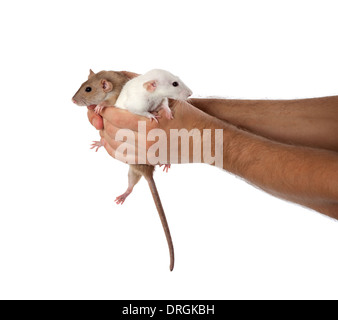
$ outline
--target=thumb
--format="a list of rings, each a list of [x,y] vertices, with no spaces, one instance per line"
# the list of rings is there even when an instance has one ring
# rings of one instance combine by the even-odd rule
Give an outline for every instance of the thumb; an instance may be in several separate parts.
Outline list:
[[[104,129],[103,128],[103,120],[101,116],[96,114],[91,107],[88,107],[88,111],[87,114],[89,122],[98,130]]]

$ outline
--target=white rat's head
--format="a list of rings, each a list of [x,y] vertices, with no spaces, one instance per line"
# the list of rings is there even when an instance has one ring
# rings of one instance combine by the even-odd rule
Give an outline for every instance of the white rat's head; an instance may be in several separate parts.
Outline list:
[[[169,98],[179,100],[185,100],[192,95],[192,91],[185,85],[181,79],[167,71],[159,69],[155,69],[148,72],[144,75],[148,81],[144,82],[143,87],[150,93],[157,96]]]

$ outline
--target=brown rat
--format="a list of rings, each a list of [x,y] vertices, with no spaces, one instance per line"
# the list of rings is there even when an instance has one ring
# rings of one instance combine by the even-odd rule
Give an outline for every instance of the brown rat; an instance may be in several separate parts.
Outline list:
[[[121,72],[109,71],[102,71],[95,74],[91,69],[87,81],[83,83],[72,99],[75,104],[82,106],[97,105],[96,112],[102,110],[102,107],[114,106],[123,87],[130,79]],[[171,236],[170,231],[164,211],[161,202],[153,177],[153,174],[155,167],[151,165],[130,165],[128,175],[128,188],[126,192],[115,200],[117,204],[122,204],[138,182],[142,176],[147,180],[150,189],[163,227],[169,248],[170,258],[170,271],[172,271],[174,267],[174,249]],[[94,142],[93,147],[97,147],[97,149],[103,145],[99,142]],[[168,169],[169,165],[164,168]]]
[[[109,71],[102,71],[95,74],[91,69],[87,81],[83,83],[72,99],[74,103],[80,106],[98,105],[103,102],[109,105],[114,105],[124,85],[124,84],[130,79],[121,72]]]

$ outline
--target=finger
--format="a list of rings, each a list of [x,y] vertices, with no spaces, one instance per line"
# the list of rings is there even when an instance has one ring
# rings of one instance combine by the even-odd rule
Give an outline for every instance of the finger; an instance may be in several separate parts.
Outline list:
[[[103,120],[101,116],[96,114],[93,110],[89,109],[88,110],[87,114],[89,122],[98,130],[99,130],[103,129]]]
[[[104,121],[104,130],[100,130],[100,136],[106,139],[107,142],[115,149],[119,147],[122,143],[127,143],[132,141],[134,142],[133,146],[140,146],[140,145],[147,149],[152,145],[154,144],[154,141],[147,141],[146,137],[147,137],[146,133],[143,134],[139,132],[135,132],[133,131],[131,132],[133,140],[127,140],[127,142],[123,141],[116,140],[116,135],[118,134],[119,130],[125,130],[114,126],[105,120]],[[142,155],[145,152],[141,152]],[[122,136],[124,136],[123,133]]]
[[[126,143],[122,141],[117,141],[111,136],[107,134],[106,130],[101,130],[100,133],[101,138],[105,140],[105,143],[109,145],[113,150],[116,150],[122,143]]]
[[[106,139],[103,139],[101,140],[104,147],[108,154],[114,158],[115,158],[115,150],[110,146],[111,145],[104,140]]]
[[[103,138],[102,141],[104,147],[109,155],[118,160],[125,163],[135,164],[135,157],[131,156],[127,157],[120,152],[115,149]]]
[[[99,132],[102,138],[100,140],[105,142],[103,143],[106,148],[107,152],[113,157],[120,161],[125,162],[123,163],[135,164],[137,160],[137,153],[134,144],[127,144],[127,142],[114,140],[105,134],[104,130]]]
[[[113,139],[115,138],[116,134],[121,128],[119,128],[115,126],[105,119],[103,119],[104,130],[108,136],[109,136]]]
[[[134,131],[138,131],[138,122],[141,121],[145,121],[147,125],[148,128],[149,125],[149,128],[155,128],[159,125],[155,123],[151,123],[150,119],[147,118],[130,112],[126,110],[119,109],[117,108],[111,107],[109,108],[105,108],[102,113],[102,117],[116,127],[130,129]]]

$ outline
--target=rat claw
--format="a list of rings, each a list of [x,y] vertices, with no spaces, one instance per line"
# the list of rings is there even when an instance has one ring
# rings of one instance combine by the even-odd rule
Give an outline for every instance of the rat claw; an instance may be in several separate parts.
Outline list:
[[[117,203],[115,204],[120,204],[122,205],[131,192],[132,191],[127,190],[125,193],[117,197],[115,197],[117,198],[113,201]]]
[[[151,121],[155,120],[158,124],[158,120],[156,120],[161,118],[161,117],[158,113],[157,111],[152,111],[154,112],[150,112],[148,117],[152,120]]]
[[[168,170],[171,168],[171,164],[164,164],[166,165],[163,164],[158,165],[161,167],[164,166],[163,171],[164,173],[166,171],[168,174]]]
[[[158,124],[159,122],[156,116],[151,116],[151,118],[150,116],[151,123],[154,119]]]
[[[106,106],[100,104],[96,106],[94,110],[94,111],[96,114],[100,114],[100,113],[105,107]]]
[[[114,202],[116,202],[117,206],[119,204],[123,204],[124,201],[117,199],[115,199]]]
[[[170,120],[174,119],[173,115],[170,109],[169,111],[167,111],[165,112],[166,118]]]

